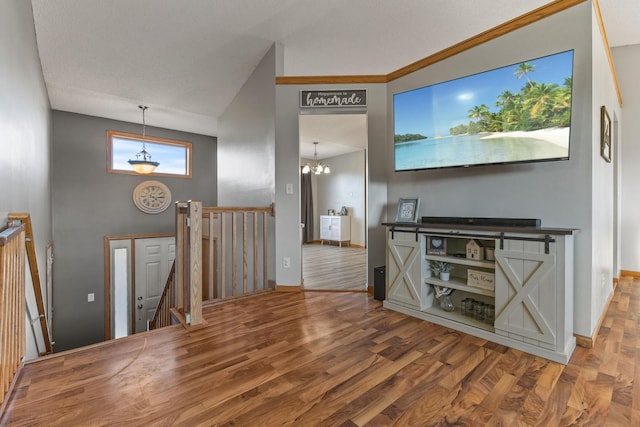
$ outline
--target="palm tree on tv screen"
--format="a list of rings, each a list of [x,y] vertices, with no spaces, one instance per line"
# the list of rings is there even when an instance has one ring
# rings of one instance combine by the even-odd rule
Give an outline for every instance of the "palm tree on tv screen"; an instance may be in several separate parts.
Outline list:
[[[534,68],[535,68],[535,65],[527,61],[528,62],[521,63],[516,69],[515,73],[514,73],[518,79],[520,79],[524,76],[527,81],[527,84],[531,84],[531,82],[528,76],[529,72],[530,73],[536,72]]]

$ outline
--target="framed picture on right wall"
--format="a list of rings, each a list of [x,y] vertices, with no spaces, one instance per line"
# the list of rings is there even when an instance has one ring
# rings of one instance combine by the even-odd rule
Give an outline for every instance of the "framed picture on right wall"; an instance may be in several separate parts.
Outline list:
[[[601,108],[601,155],[607,162],[611,162],[611,121],[605,106],[603,105]]]

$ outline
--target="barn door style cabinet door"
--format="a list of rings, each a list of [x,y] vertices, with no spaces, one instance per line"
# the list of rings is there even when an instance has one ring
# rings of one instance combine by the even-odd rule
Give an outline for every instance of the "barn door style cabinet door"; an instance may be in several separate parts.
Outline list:
[[[395,233],[389,232],[388,237],[387,264],[387,285],[386,298],[391,301],[404,306],[422,310],[432,305],[433,301],[432,287],[422,281],[422,272],[423,268],[422,256],[425,246],[423,238],[415,233]]]
[[[575,345],[572,325],[573,309],[573,269],[567,267],[573,265],[573,236],[549,236],[548,241],[543,242],[514,239],[502,241],[502,248],[497,247],[495,252],[496,260],[496,306],[495,333],[522,342],[563,354],[570,353]]]
[[[562,363],[567,363],[575,347],[573,332],[573,234],[577,231],[572,229],[547,229],[532,227],[505,228],[464,226],[458,228],[420,224],[413,226],[392,223],[387,225],[387,282],[385,307]],[[462,311],[469,300],[482,307],[490,307],[491,317],[479,318]],[[430,273],[431,264],[446,263],[453,266],[450,278],[444,279]],[[441,305],[443,289],[453,305]]]

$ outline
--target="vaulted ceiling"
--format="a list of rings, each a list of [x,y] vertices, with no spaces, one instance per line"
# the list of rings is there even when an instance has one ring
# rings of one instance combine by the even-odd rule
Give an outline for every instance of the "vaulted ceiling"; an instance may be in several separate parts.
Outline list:
[[[147,121],[149,125],[215,136],[217,132],[217,120],[273,43],[279,43],[284,48],[284,76],[386,74],[548,3],[543,0],[268,0],[32,0],[38,46],[45,81],[53,109],[134,122],[142,120],[137,104],[148,104]],[[639,43],[640,0],[599,0],[611,47]]]

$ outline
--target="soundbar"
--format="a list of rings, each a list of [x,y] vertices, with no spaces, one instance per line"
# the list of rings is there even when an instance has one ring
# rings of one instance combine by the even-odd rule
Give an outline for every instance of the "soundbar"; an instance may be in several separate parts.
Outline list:
[[[541,219],[511,218],[490,218],[458,217],[440,217],[424,216],[420,219],[422,223],[433,224],[471,225],[486,226],[511,227],[541,227]]]

